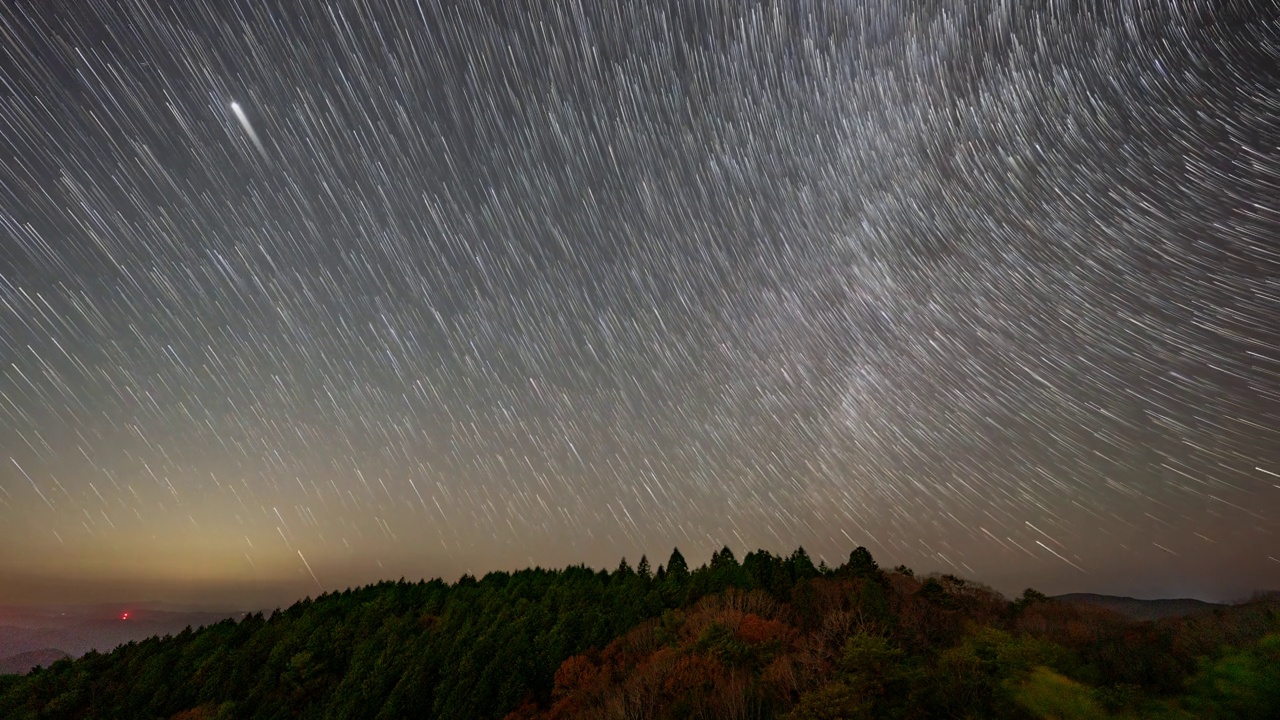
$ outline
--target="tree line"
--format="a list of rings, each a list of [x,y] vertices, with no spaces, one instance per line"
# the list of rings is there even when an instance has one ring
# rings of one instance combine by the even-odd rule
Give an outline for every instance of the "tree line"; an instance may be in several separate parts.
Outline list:
[[[455,582],[388,582],[309,598],[265,617],[260,613],[57,663],[24,676],[0,676],[0,718],[69,718],[220,719],[351,718],[660,719],[696,718],[817,720],[843,718],[1280,718],[1280,604],[1274,596],[1192,617],[1139,623],[1097,608],[1060,603],[1030,589],[1011,602],[986,586],[950,575],[919,578],[907,567],[884,571],[861,546],[838,568],[815,563],[802,548],[785,557],[758,550],[740,560],[726,547],[693,570],[678,549],[655,571],[643,556],[634,568],[624,559],[613,572],[578,566],[465,576]]]

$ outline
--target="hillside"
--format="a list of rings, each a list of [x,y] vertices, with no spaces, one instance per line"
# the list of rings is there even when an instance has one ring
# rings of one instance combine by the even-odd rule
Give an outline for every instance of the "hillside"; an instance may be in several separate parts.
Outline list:
[[[952,576],[917,578],[907,567],[883,572],[863,547],[837,568],[816,567],[802,549],[784,558],[759,550],[739,560],[726,548],[692,571],[678,550],[654,572],[645,558],[634,568],[624,561],[613,573],[578,567],[465,576],[457,582],[392,582],[310,598],[265,617],[260,613],[61,662],[25,676],[0,676],[0,718],[166,718],[178,720],[221,718],[505,718],[511,720],[595,718],[698,718],[815,720],[821,718],[1280,718],[1280,606],[1274,598],[1205,614],[1142,623],[1089,605],[1056,601],[1030,589],[1012,602],[980,584]]]

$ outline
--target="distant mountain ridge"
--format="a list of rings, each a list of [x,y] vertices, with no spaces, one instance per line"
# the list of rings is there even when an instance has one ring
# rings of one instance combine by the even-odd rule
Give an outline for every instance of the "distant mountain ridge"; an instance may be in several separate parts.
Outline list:
[[[1156,599],[1150,600],[1121,596],[1116,596],[1087,593],[1068,593],[1052,598],[1065,603],[1085,605],[1106,609],[1134,620],[1156,620],[1172,617],[1184,617],[1212,611],[1217,608],[1227,608],[1227,605],[1186,598],[1178,599]]]
[[[57,649],[48,648],[20,653],[9,657],[0,658],[0,675],[9,674],[25,674],[36,666],[48,667],[58,660],[70,658],[69,654]]]
[[[228,618],[240,619],[246,615],[242,612],[178,612],[148,609],[139,605],[88,605],[38,607],[0,606],[0,660],[53,649],[77,658],[92,649],[107,652],[124,643],[177,634],[187,627],[195,628],[211,625]]]

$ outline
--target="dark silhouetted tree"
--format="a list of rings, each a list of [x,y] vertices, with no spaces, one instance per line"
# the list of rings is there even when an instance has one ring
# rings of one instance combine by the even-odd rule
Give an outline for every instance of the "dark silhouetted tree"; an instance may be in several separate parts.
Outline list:
[[[851,552],[849,559],[844,568],[845,572],[849,575],[856,578],[878,578],[880,574],[880,569],[870,552],[864,547],[860,546]]]
[[[666,570],[668,577],[680,583],[689,577],[689,573],[688,565],[684,557],[677,548],[674,548],[666,565]]]

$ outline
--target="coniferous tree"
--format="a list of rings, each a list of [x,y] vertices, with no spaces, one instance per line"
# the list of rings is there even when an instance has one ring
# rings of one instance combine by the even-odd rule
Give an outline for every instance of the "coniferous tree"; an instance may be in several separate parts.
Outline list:
[[[689,574],[688,566],[684,557],[677,548],[674,548],[666,565],[666,572],[669,577],[677,581],[682,581],[688,578]]]
[[[791,583],[784,567],[782,559],[762,549],[747,554],[742,563],[742,568],[749,581],[751,587],[765,591],[777,599],[782,600],[787,599]]]
[[[798,547],[788,558],[785,562],[787,571],[793,584],[799,581],[819,576],[818,571],[804,547]]]
[[[726,545],[719,551],[713,554],[710,567],[714,571],[722,568],[731,566],[736,567],[738,564],[734,555]]]

